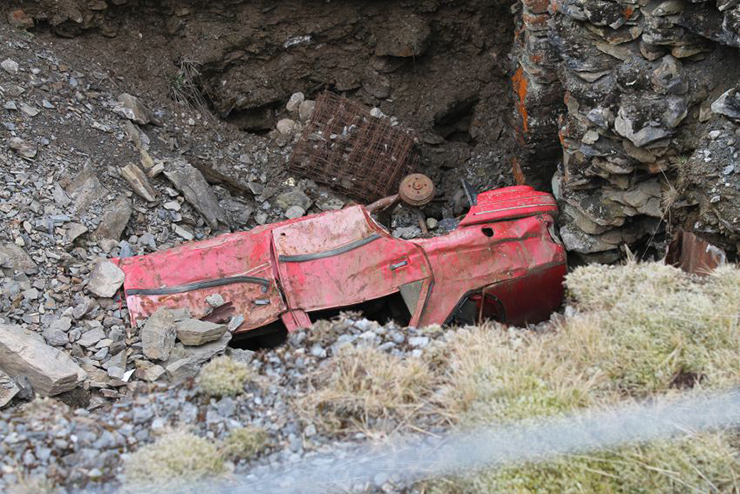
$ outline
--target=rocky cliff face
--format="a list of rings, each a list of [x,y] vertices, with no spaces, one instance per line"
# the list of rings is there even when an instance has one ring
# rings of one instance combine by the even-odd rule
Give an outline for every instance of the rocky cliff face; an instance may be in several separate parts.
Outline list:
[[[519,180],[541,182],[558,167],[552,185],[561,202],[563,214],[561,232],[568,249],[591,259],[608,261],[620,257],[619,245],[648,244],[673,224],[707,235],[730,250],[737,250],[740,215],[737,198],[740,176],[737,150],[737,92],[740,37],[737,21],[740,10],[738,2],[632,1],[590,0],[556,0],[548,4],[522,1],[520,67],[513,80],[519,118],[514,132],[525,145],[514,168]],[[562,150],[562,159],[541,160],[536,150],[543,141],[546,149],[558,141]]]

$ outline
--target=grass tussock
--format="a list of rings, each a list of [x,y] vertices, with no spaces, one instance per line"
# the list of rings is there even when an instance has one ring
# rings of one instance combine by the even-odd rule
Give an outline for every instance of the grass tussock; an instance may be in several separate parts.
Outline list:
[[[253,372],[250,367],[227,356],[221,356],[212,360],[202,368],[198,377],[197,381],[203,393],[209,396],[221,397],[224,396],[234,396],[244,392],[244,384],[248,378],[253,377]]]
[[[324,422],[324,425],[336,430],[351,427],[366,429],[369,419],[389,418],[399,422],[405,421],[418,409],[419,405],[430,392],[434,379],[426,364],[419,359],[411,358],[404,360],[372,348],[358,348],[348,347],[341,350],[313,379],[317,389],[305,397],[301,408],[310,411],[314,414],[313,418]]]
[[[603,377],[598,371],[590,377],[575,371],[564,353],[571,350],[560,346],[559,336],[553,333],[545,335],[531,335],[507,330],[498,324],[487,324],[480,326],[460,329],[444,342],[436,347],[434,367],[439,376],[440,385],[434,398],[437,410],[453,423],[471,425],[554,414],[593,404],[595,398],[592,392]]]
[[[590,266],[575,270],[566,280],[572,303],[580,310],[549,332],[537,335],[493,325],[463,329],[450,333],[442,348],[430,356],[441,383],[435,395],[436,405],[450,421],[464,426],[523,418],[558,415],[589,406],[607,406],[627,399],[674,393],[677,388],[722,389],[735,385],[740,379],[740,270],[730,266],[718,269],[710,276],[700,279],[663,264],[630,264],[623,266]],[[735,438],[719,433],[622,449],[602,454],[566,457],[546,463],[520,465],[467,477],[442,480],[426,486],[436,492],[737,492],[740,469]]]
[[[200,84],[201,74],[200,69],[202,64],[195,60],[185,57],[177,61],[178,71],[170,78],[169,93],[170,97],[179,103],[190,107],[197,111],[206,118],[210,115],[206,98],[202,92]]]
[[[568,277],[567,285],[577,306],[590,318],[593,331],[607,339],[606,358],[602,366],[615,386],[630,395],[643,396],[698,381],[699,386],[710,388],[724,387],[737,383],[740,376],[740,361],[737,357],[740,347],[740,270],[730,266],[722,267],[704,279],[697,279],[675,268],[661,264],[633,264],[617,267],[594,266],[579,269]],[[577,317],[562,328],[566,340],[574,327],[584,323],[584,317]]]
[[[240,460],[248,460],[254,457],[268,446],[268,441],[269,437],[265,429],[254,427],[247,427],[234,430],[230,434],[224,441],[221,449],[225,457],[229,459]]]
[[[150,488],[157,485],[181,483],[213,476],[217,476],[225,472],[224,458],[216,444],[198,436],[185,432],[173,432],[158,439],[155,443],[142,447],[131,455],[126,461],[124,467],[127,484],[134,486],[138,485]]]
[[[730,442],[726,436],[721,434],[707,434],[628,448],[613,452],[604,452],[578,456],[568,456],[546,463],[515,466],[481,473],[474,476],[450,478],[428,484],[425,490],[431,494],[457,494],[478,492],[537,493],[547,494],[604,492],[609,493],[661,493],[740,492],[738,481],[739,465]]]

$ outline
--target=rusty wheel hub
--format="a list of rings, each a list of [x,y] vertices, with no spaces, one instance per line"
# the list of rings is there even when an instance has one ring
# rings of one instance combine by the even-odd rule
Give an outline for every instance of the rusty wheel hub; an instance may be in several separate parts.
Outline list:
[[[430,178],[425,175],[419,173],[415,173],[407,176],[402,180],[399,189],[399,196],[404,203],[413,206],[422,206],[428,203],[433,199],[435,192],[435,188],[433,183]]]

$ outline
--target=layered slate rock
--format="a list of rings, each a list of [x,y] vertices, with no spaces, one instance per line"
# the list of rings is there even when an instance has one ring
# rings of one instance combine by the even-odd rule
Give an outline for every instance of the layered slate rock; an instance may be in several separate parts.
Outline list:
[[[30,382],[35,392],[42,396],[53,396],[70,390],[76,387],[78,382],[86,378],[86,373],[66,354],[46,344],[41,337],[37,334],[23,330],[20,326],[6,325],[0,325],[0,369],[12,377],[26,377]]]
[[[177,330],[177,324],[181,321],[189,317],[189,312],[185,309],[170,309],[163,307],[155,312],[146,322],[140,331],[143,352],[146,357],[156,360],[165,361],[170,357],[170,353],[175,345]]]
[[[685,2],[676,0],[637,2],[630,0],[554,0],[547,9],[531,0],[523,0],[521,17],[525,44],[518,54],[520,72],[514,75],[519,114],[531,117],[531,108],[526,103],[534,86],[541,95],[546,87],[552,92],[557,85],[542,83],[556,78],[563,90],[558,96],[566,107],[557,124],[545,128],[539,135],[562,148],[560,168],[553,181],[553,190],[561,203],[563,239],[568,249],[588,259],[607,261],[619,258],[621,246],[649,243],[661,235],[669,221],[681,216],[693,230],[694,207],[716,201],[722,203],[733,198],[734,171],[727,167],[737,160],[734,139],[735,121],[740,115],[740,101],[732,88],[740,76],[738,42],[740,34],[732,22],[740,8],[736,2]],[[553,166],[545,160],[528,164],[539,172],[526,171],[527,139],[521,139],[519,180],[541,186],[542,176],[552,172]],[[704,215],[708,232],[721,230],[734,239],[730,232],[740,221],[729,208],[715,207],[715,222]],[[707,139],[708,134],[722,128],[724,139]],[[543,43],[533,43],[533,33],[545,31]],[[706,173],[699,188],[699,162],[703,162]],[[691,177],[696,186],[688,188],[686,178]],[[523,135],[528,126],[523,124],[516,131]],[[717,165],[709,156],[723,159]],[[536,75],[539,87],[531,82]],[[552,138],[555,127],[559,135]]]
[[[227,325],[223,324],[216,324],[211,322],[194,319],[188,319],[178,323],[176,329],[177,339],[185,345],[192,346],[199,346],[209,342],[217,340],[222,337],[227,330]]]

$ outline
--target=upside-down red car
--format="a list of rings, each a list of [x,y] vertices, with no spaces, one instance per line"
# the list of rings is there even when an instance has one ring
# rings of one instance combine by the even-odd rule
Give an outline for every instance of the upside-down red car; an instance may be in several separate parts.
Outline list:
[[[161,307],[188,308],[195,318],[207,315],[206,296],[218,293],[245,320],[234,333],[255,337],[277,329],[292,331],[310,326],[313,321],[339,310],[360,309],[370,318],[393,318],[399,323],[419,327],[453,322],[470,323],[490,318],[513,325],[544,320],[561,305],[566,264],[565,249],[556,235],[554,221],[558,206],[552,196],[525,186],[517,186],[468,195],[472,206],[452,231],[440,236],[403,240],[394,237],[370,215],[381,207],[356,205],[337,210],[258,227],[246,232],[232,233],[143,256],[120,259],[119,264],[125,275],[124,290],[133,325]],[[395,202],[385,201],[385,207]]]

